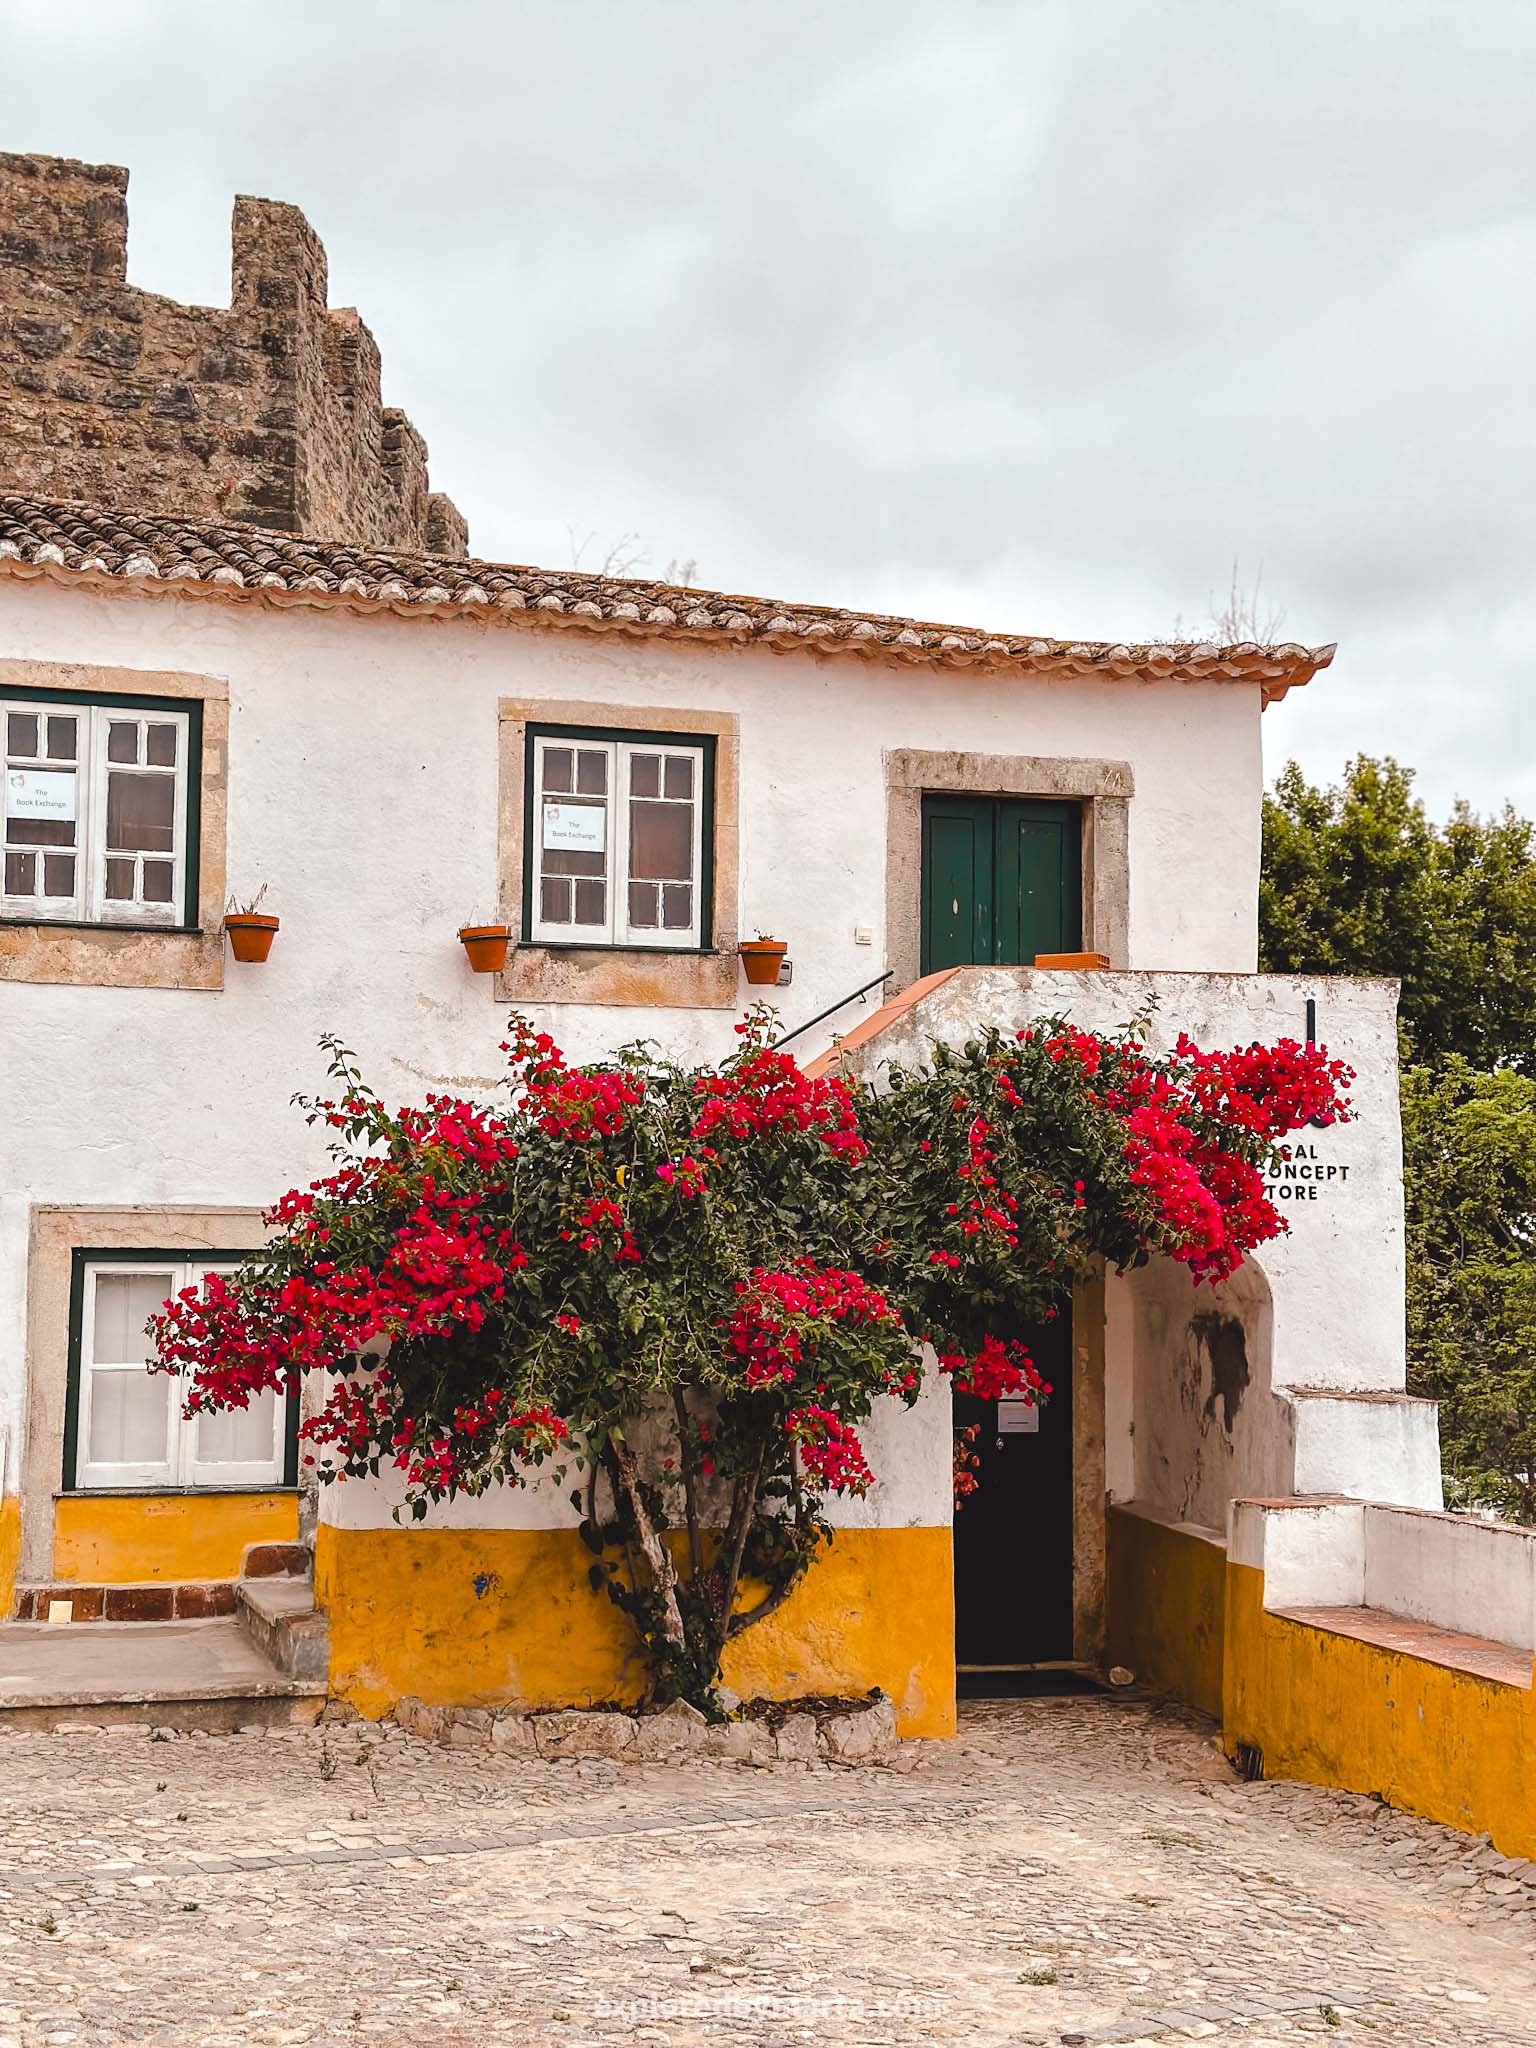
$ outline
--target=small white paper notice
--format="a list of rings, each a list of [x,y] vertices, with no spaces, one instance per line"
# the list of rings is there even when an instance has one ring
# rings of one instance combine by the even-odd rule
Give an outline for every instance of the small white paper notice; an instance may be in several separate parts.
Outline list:
[[[579,804],[545,801],[543,808],[542,844],[545,849],[602,853],[605,849],[606,806],[598,804]]]
[[[1039,1409],[1037,1403],[1017,1398],[999,1399],[997,1430],[999,1435],[1014,1434],[1039,1433]]]
[[[6,812],[12,817],[68,822],[76,821],[76,774],[13,768],[7,771]]]

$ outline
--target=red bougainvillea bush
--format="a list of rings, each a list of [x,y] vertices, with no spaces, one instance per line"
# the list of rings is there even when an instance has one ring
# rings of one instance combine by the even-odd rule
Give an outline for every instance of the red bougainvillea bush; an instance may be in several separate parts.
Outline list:
[[[399,1470],[409,1512],[551,1468],[573,1487],[594,1584],[628,1614],[648,1653],[655,1695],[711,1703],[725,1644],[784,1602],[828,1535],[826,1498],[872,1484],[859,1431],[879,1399],[915,1400],[927,1343],[940,1371],[979,1396],[1049,1397],[1020,1339],[1099,1258],[1123,1269],[1158,1251],[1217,1281],[1286,1225],[1265,1194],[1265,1171],[1288,1132],[1347,1116],[1347,1069],[1310,1045],[1151,1056],[1134,1031],[1108,1040],[1051,1021],[1007,1039],[994,1032],[868,1088],[806,1074],[772,1043],[772,1016],[759,1009],[738,1026],[739,1049],[717,1068],[684,1069],[637,1045],[601,1065],[571,1067],[548,1036],[513,1018],[506,1095],[493,1106],[434,1094],[420,1107],[386,1108],[343,1048],[328,1040],[334,1096],[302,1105],[333,1132],[334,1173],[276,1203],[268,1248],[238,1272],[185,1291],[151,1327],[163,1366],[186,1375],[190,1409],[225,1409],[319,1373],[324,1398],[301,1427],[306,1457],[324,1480]]]

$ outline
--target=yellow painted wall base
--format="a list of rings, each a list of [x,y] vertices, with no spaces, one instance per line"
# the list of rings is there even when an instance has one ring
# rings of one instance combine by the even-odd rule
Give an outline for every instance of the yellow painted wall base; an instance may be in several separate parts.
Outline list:
[[[72,1495],[56,1500],[53,1575],[57,1582],[108,1584],[231,1580],[239,1575],[244,1549],[255,1544],[298,1541],[298,1499],[293,1492],[203,1493],[152,1495]]]
[[[1536,1857],[1536,1692],[1494,1682],[1284,1619],[1263,1610],[1264,1575],[1252,1566],[1227,1565],[1224,1738],[1230,1753],[1243,1742],[1262,1749],[1266,1774],[1377,1795],[1390,1804],[1472,1833],[1487,1832],[1501,1853]]]
[[[20,1502],[17,1496],[2,1496],[0,1500],[0,1620],[9,1615],[14,1604],[17,1567],[19,1557],[21,1533]]]
[[[316,1543],[316,1599],[330,1612],[331,1688],[366,1714],[380,1716],[403,1696],[438,1704],[555,1706],[639,1698],[645,1678],[642,1662],[625,1618],[587,1583],[591,1557],[574,1530],[343,1530],[322,1524]],[[880,1684],[892,1695],[903,1735],[950,1736],[956,1728],[952,1545],[947,1527],[871,1530],[840,1530],[783,1609],[739,1638],[725,1661],[724,1679],[746,1698],[858,1693]]]
[[[1142,1684],[1192,1705],[1217,1720],[1222,1717],[1225,1545],[1188,1525],[1171,1524],[1111,1505],[1107,1525],[1107,1641],[1109,1662],[1130,1668]]]

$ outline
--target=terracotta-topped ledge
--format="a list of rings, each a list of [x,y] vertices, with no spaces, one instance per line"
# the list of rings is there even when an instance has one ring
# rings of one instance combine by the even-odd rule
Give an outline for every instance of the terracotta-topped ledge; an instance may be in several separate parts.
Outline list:
[[[858,1049],[878,1036],[926,996],[944,984],[961,971],[958,967],[951,967],[920,978],[861,1021],[830,1048],[805,1065],[804,1072],[812,1078],[822,1077],[835,1067],[841,1054]]]
[[[1488,1681],[1531,1691],[1533,1682],[1533,1651],[1454,1631],[1368,1606],[1324,1606],[1271,1610],[1275,1618],[1368,1644],[1383,1650],[1455,1670]]]

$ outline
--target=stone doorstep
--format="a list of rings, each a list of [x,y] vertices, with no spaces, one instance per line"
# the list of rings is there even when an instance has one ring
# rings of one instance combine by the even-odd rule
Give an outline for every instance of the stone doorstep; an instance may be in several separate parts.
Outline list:
[[[308,1580],[312,1575],[312,1551],[301,1543],[262,1543],[247,1546],[242,1556],[241,1581],[133,1582],[124,1584],[40,1583],[17,1586],[13,1619],[20,1622],[47,1622],[52,1603],[69,1603],[69,1622],[160,1622],[228,1616],[237,1612],[239,1583],[245,1580]]]
[[[0,1627],[0,1724],[37,1728],[130,1724],[213,1730],[312,1721],[325,1707],[325,1683],[283,1673],[262,1656],[234,1616],[154,1624],[103,1623],[81,1630],[36,1623],[7,1623]]]
[[[65,1602],[70,1608],[70,1625],[100,1622],[163,1622],[233,1615],[237,1606],[235,1581],[209,1582],[140,1582],[125,1584],[37,1584],[17,1587],[14,1619],[21,1623],[48,1622],[50,1605]]]
[[[435,1706],[411,1697],[397,1703],[392,1717],[407,1734],[454,1748],[553,1757],[608,1758],[626,1762],[676,1760],[690,1754],[751,1765],[779,1762],[875,1763],[888,1759],[898,1746],[894,1703],[883,1691],[867,1705],[820,1722],[810,1711],[789,1712],[776,1734],[761,1720],[737,1719],[715,1724],[686,1702],[676,1701],[657,1714],[636,1715],[614,1710],[573,1708],[528,1714],[516,1707],[466,1708]]]
[[[315,1606],[313,1583],[303,1578],[276,1576],[241,1579],[235,1589],[237,1611],[241,1624],[256,1650],[288,1677],[325,1683],[329,1672],[329,1617]]]

